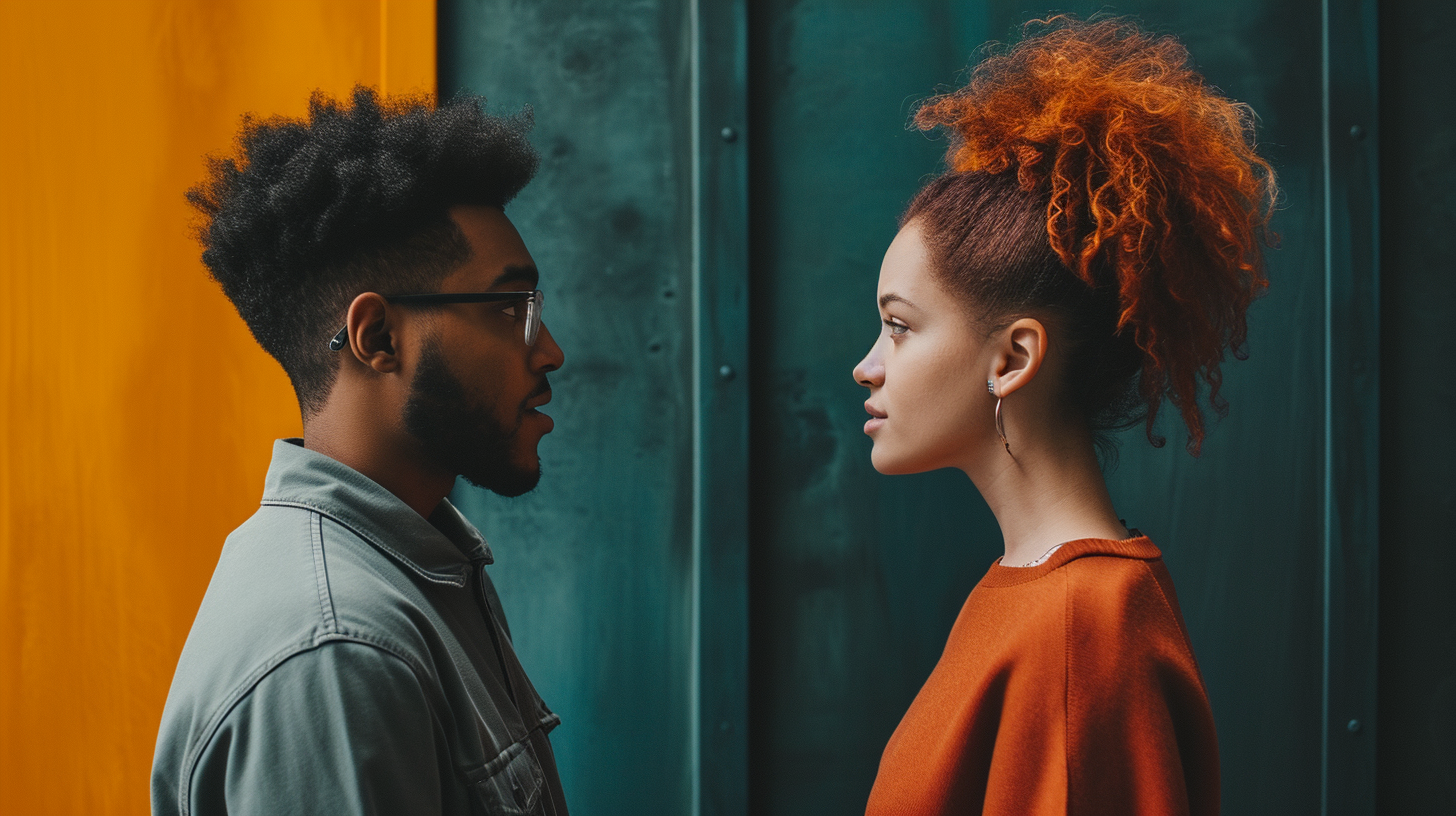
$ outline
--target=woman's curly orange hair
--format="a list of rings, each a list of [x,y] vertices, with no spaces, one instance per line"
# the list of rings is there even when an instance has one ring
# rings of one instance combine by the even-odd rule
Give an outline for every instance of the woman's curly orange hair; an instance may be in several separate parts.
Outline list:
[[[1190,67],[1187,50],[1173,37],[1148,35],[1126,19],[1081,20],[1059,17],[1027,23],[1024,40],[980,62],[964,89],[928,100],[913,119],[920,129],[947,128],[953,140],[946,157],[952,173],[1003,174],[1014,170],[1021,190],[1050,197],[1045,212],[1045,231],[1062,263],[1089,286],[1115,286],[1118,310],[1116,333],[1130,332],[1143,357],[1138,388],[1146,407],[1149,439],[1162,398],[1169,398],[1189,428],[1189,451],[1197,454],[1206,431],[1198,402],[1199,378],[1208,384],[1210,402],[1221,416],[1228,408],[1218,395],[1225,348],[1242,360],[1247,336],[1246,310],[1267,285],[1260,246],[1273,237],[1267,226],[1277,195],[1273,168],[1254,151],[1252,109],[1223,97]]]

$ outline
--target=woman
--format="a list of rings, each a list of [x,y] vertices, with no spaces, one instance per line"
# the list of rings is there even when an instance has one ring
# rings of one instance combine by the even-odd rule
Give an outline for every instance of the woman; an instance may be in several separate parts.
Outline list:
[[[1167,572],[1153,543],[1118,519],[1095,450],[1107,433],[1143,422],[1154,445],[1153,423],[1165,398],[1178,411],[1196,456],[1205,433],[1199,393],[1221,414],[1219,365],[1227,348],[1242,358],[1248,306],[1265,286],[1260,248],[1276,192],[1272,170],[1252,149],[1252,112],[1204,85],[1174,38],[1149,36],[1125,20],[1054,19],[1029,25],[1025,40],[979,64],[965,89],[926,102],[915,116],[918,127],[950,130],[949,171],[928,183],[910,205],[882,264],[878,290],[883,332],[853,374],[871,393],[866,403],[875,469],[890,475],[953,467],[964,470],[993,510],[1004,537],[1005,552],[968,597],[938,664],[885,748],[867,814],[1212,814],[1218,811],[1218,761],[1213,719]]]

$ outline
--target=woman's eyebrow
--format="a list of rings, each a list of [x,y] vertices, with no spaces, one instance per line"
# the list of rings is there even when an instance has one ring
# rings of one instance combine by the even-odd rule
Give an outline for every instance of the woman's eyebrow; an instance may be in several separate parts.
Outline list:
[[[886,293],[880,297],[878,302],[880,307],[883,308],[892,302],[897,302],[902,303],[912,308],[915,308],[913,303],[898,294],[892,293]]]

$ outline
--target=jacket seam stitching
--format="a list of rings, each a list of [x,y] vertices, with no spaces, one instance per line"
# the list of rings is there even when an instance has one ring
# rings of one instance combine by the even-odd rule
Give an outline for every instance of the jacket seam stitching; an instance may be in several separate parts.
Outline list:
[[[427,674],[397,645],[383,639],[339,629],[323,635],[317,635],[304,642],[291,644],[262,663],[227,695],[204,727],[201,737],[187,753],[183,766],[182,782],[179,798],[179,813],[183,816],[190,815],[190,796],[197,765],[204,750],[213,741],[217,731],[239,703],[251,693],[262,679],[289,659],[314,650],[331,642],[356,642],[375,647],[405,663],[421,681]]]
[[[329,585],[322,535],[322,515],[314,513],[310,515],[309,523],[312,545],[316,584],[324,630],[330,633],[335,632],[337,623]]]
[[[265,499],[259,503],[263,506],[277,506],[308,510],[328,518],[349,530],[358,537],[383,551],[416,573],[434,583],[460,587],[465,585],[467,579],[450,576],[426,569],[382,541],[360,530],[323,507],[301,501]]]

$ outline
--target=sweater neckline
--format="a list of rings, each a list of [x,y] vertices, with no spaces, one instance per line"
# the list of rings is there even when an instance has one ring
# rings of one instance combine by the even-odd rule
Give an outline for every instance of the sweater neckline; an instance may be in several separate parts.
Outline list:
[[[998,557],[980,583],[983,587],[1002,587],[1025,583],[1047,575],[1064,565],[1079,558],[1091,556],[1106,556],[1146,560],[1157,560],[1162,554],[1146,535],[1138,535],[1130,538],[1118,540],[1093,538],[1080,539],[1064,543],[1041,564],[1027,567],[1010,567],[1001,565]]]

